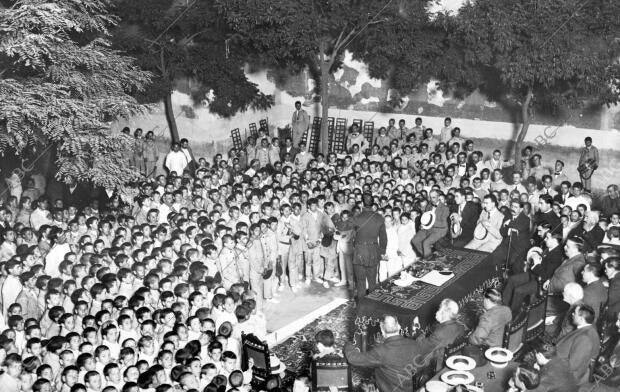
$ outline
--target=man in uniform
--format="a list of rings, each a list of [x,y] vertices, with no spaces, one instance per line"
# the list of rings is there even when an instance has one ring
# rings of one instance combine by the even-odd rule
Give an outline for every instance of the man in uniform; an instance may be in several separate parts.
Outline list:
[[[379,213],[373,211],[371,208],[373,204],[373,196],[369,193],[365,193],[362,197],[364,207],[361,213],[354,217],[351,225],[355,231],[353,263],[353,267],[356,283],[357,291],[356,300],[363,298],[366,294],[366,286],[370,292],[375,288],[377,280],[378,265],[381,258],[385,256],[387,241],[387,237],[384,219]]]

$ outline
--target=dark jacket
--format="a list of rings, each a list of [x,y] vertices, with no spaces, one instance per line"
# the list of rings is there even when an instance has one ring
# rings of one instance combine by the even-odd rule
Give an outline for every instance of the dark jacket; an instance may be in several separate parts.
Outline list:
[[[563,194],[559,193],[553,197],[553,201],[556,202],[557,202],[562,205],[564,205],[567,199],[571,196],[570,193],[566,195],[561,195]]]
[[[583,250],[586,254],[596,250],[597,246],[601,244],[605,235],[605,233],[601,227],[597,224],[589,231],[583,230],[580,235],[584,241],[584,248]]]
[[[613,278],[609,280],[608,297],[608,314],[614,321],[620,311],[620,271]]]
[[[409,392],[413,390],[413,376],[415,369],[426,365],[425,359],[431,351],[427,345],[418,341],[400,336],[393,336],[386,339],[384,342],[373,347],[370,351],[362,353],[356,347],[349,343],[344,348],[344,355],[350,365],[364,367],[373,368],[375,373],[376,384],[380,392]]]
[[[370,209],[365,208],[362,212],[353,218],[351,224],[355,231],[354,242],[354,253],[353,264],[366,266],[368,267],[378,265],[381,255],[385,254],[387,243],[387,236],[385,227],[384,218],[379,213],[375,212]]]
[[[461,224],[462,234],[458,238],[466,243],[473,239],[474,232],[481,210],[479,204],[472,202],[467,202],[465,205],[461,214]],[[458,206],[454,205],[452,211],[453,212],[458,212]]]
[[[541,224],[542,222],[546,222],[551,225],[551,229],[556,231],[561,230],[561,223],[560,219],[552,209],[547,212],[543,213],[539,211],[535,213],[534,218],[534,224],[537,225]]]
[[[86,184],[82,183],[78,183],[72,192],[68,185],[63,185],[63,197],[62,195],[63,203],[65,208],[69,206],[75,206],[78,210],[83,208],[89,204],[91,197],[90,187]]]
[[[530,244],[529,242],[530,238],[530,218],[523,213],[520,213],[515,219],[511,219],[504,221],[500,229],[500,234],[504,237],[502,241],[505,246],[507,246],[509,242],[512,250],[521,250],[529,248]],[[510,239],[509,230],[510,228],[518,230],[518,233],[512,232],[512,239]]]
[[[577,392],[578,390],[577,382],[569,369],[569,364],[567,360],[563,358],[553,357],[540,371],[540,384],[535,388],[527,391],[536,392],[550,392],[554,391],[571,392]]]
[[[543,254],[542,262],[538,265],[533,268],[532,271],[533,274],[540,277],[543,282],[551,278],[556,269],[562,264],[563,256],[562,246],[558,245],[552,250]]]
[[[608,299],[608,289],[604,286],[602,281],[599,279],[585,286],[583,291],[584,291],[583,303],[591,306],[594,310],[596,315],[596,319],[598,319],[600,310],[602,305],[606,303]]]
[[[443,348],[451,344],[459,337],[465,334],[465,326],[461,323],[455,320],[449,320],[436,326],[428,337],[422,340],[429,343],[430,346],[434,349]]]
[[[570,374],[573,374],[576,380],[579,385],[584,384],[588,381],[589,373],[589,367],[590,361],[598,356],[600,348],[599,336],[594,326],[590,325],[574,330],[558,340],[557,345],[557,356],[568,361]]]
[[[287,149],[286,147],[282,147],[280,150],[280,158],[281,162],[285,162],[285,156],[288,152],[290,155],[290,161],[288,162],[294,162],[296,156],[299,152],[299,149],[295,147],[292,147],[290,151],[286,151]]]

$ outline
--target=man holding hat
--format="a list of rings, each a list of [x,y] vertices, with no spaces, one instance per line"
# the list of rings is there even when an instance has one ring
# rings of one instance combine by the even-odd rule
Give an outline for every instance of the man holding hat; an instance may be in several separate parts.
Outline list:
[[[447,235],[448,225],[449,209],[439,198],[439,194],[437,190],[431,190],[429,193],[430,202],[422,216],[421,225],[421,229],[416,234],[412,240],[412,245],[417,252],[422,255],[423,258],[427,259],[431,257],[434,244]]]

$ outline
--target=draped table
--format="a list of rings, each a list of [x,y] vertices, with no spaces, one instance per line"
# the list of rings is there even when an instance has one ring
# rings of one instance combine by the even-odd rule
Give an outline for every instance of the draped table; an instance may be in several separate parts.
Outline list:
[[[362,338],[362,342],[357,342],[358,346],[363,350],[373,345],[380,335],[379,321],[382,315],[389,314],[397,317],[402,328],[403,335],[411,336],[413,320],[417,316],[423,331],[435,322],[435,314],[442,300],[446,298],[450,298],[456,301],[460,307],[471,300],[478,298],[486,288],[497,285],[501,274],[487,259],[489,253],[461,248],[445,248],[440,252],[444,255],[430,262],[417,262],[407,268],[415,277],[428,272],[429,268],[448,268],[453,272],[454,276],[441,286],[436,286],[419,281],[414,282],[408,287],[398,287],[394,282],[400,275],[395,275],[382,283],[373,291],[359,301],[356,311],[356,335]]]

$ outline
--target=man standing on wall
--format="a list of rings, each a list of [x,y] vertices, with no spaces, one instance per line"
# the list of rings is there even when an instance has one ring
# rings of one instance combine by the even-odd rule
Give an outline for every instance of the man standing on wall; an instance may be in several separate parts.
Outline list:
[[[599,156],[598,149],[592,145],[592,138],[588,136],[584,139],[585,147],[582,148],[580,154],[578,170],[580,175],[581,182],[583,185],[586,192],[591,193],[591,178],[599,163]]]
[[[310,121],[310,117],[305,110],[302,109],[301,101],[297,101],[295,104],[295,111],[293,114],[291,123],[293,143],[293,146],[298,146],[302,139],[304,132],[309,129]]]

